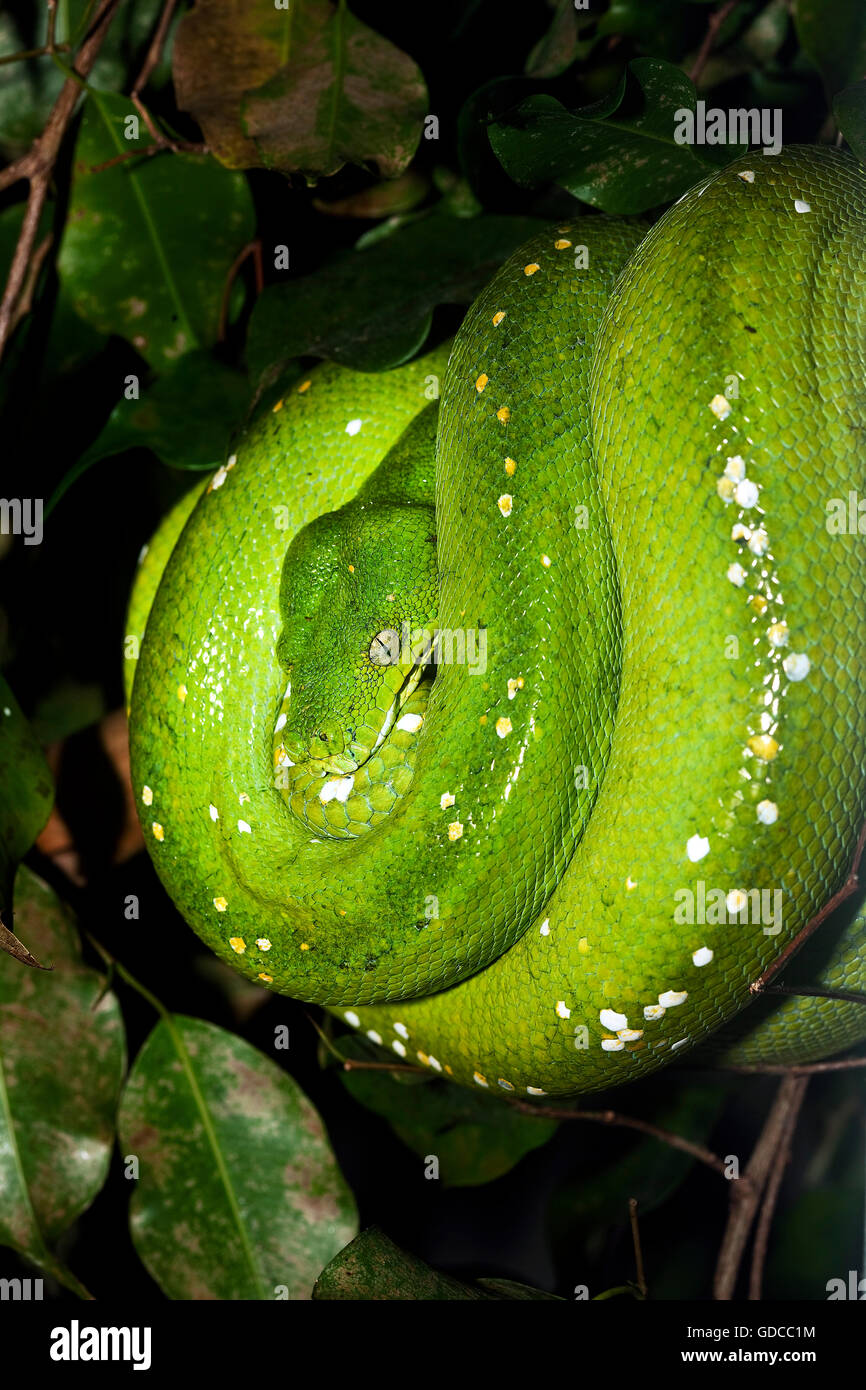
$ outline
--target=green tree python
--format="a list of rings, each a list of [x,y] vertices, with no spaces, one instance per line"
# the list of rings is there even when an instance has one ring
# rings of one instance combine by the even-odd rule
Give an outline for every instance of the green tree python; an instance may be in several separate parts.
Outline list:
[[[755,998],[752,987],[846,880],[866,813],[863,536],[840,520],[866,491],[866,172],[840,150],[790,147],[778,157],[745,156],[691,190],[653,225],[590,214],[547,227],[504,265],[471,307],[451,347],[378,375],[322,363],[249,428],[225,464],[167,517],[142,563],[131,601],[129,632],[144,632],[131,700],[132,778],[155,869],[185,918],[220,957],[267,988],[324,1006],[396,1057],[490,1092],[564,1096],[620,1084],[683,1057],[712,1038],[715,1055],[742,1062],[815,1060],[866,1036],[866,1009],[840,998]],[[854,903],[836,914],[806,946],[813,985],[862,991],[866,916]]]

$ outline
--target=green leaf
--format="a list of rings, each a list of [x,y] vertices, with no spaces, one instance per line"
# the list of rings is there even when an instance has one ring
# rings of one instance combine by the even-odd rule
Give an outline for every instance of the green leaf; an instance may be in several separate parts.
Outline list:
[[[508,1280],[486,1279],[470,1285],[433,1269],[421,1260],[398,1247],[380,1230],[372,1228],[363,1232],[338,1254],[321,1274],[313,1291],[314,1300],[343,1301],[421,1301],[560,1300],[545,1292]]]
[[[558,76],[591,46],[591,42],[585,45],[580,42],[580,31],[597,23],[599,16],[590,9],[577,11],[572,0],[555,0],[555,10],[549,29],[532,50],[526,62],[525,70],[528,76],[535,78],[548,78]]]
[[[439,1179],[444,1187],[471,1186],[487,1183],[505,1174],[528,1152],[545,1144],[557,1130],[556,1122],[521,1113],[497,1097],[465,1089],[442,1079],[410,1087],[400,1084],[386,1071],[354,1069],[342,1072],[340,1077],[350,1094],[364,1106],[387,1120],[400,1139],[422,1159],[435,1154],[439,1164]],[[368,1056],[363,1043],[350,1037],[339,1039],[338,1049],[343,1056]]]
[[[105,1182],[113,1145],[114,1113],[125,1067],[125,1045],[122,1019],[116,997],[104,991],[103,977],[81,963],[77,931],[51,889],[23,867],[16,882],[19,930],[54,970],[46,973],[23,969],[18,962],[0,954],[0,1244],[8,1245],[68,1286],[76,1287],[50,1249],[93,1200]]]
[[[407,168],[417,148],[427,108],[427,89],[420,71],[412,59],[354,17],[343,0],[334,8],[319,1],[303,0],[306,22],[301,38],[287,64],[263,86],[243,99],[241,109],[244,128],[254,141],[263,165],[289,172],[300,171],[311,184],[348,164],[363,166],[374,163],[383,177],[395,177]]]
[[[407,167],[418,144],[428,104],[424,80],[414,61],[354,17],[343,0],[293,0],[285,11],[269,6],[239,6],[227,0],[201,0],[179,26],[174,53],[174,76],[179,105],[194,114],[216,156],[230,168],[263,167],[303,173],[311,183],[349,164],[376,164],[382,177],[395,177]]]
[[[246,181],[207,157],[164,153],[151,158],[133,159],[92,173],[92,167],[147,144],[149,137],[143,126],[136,141],[124,138],[127,118],[135,114],[130,102],[121,96],[90,93],[79,133],[70,209],[57,266],[78,313],[101,332],[122,334],[155,367],[167,366],[197,346],[208,346],[216,341],[225,279],[238,250],[252,236],[254,217]]]
[[[48,819],[54,800],[53,781],[41,747],[5,679],[0,675],[0,916],[5,917],[7,929],[11,928],[12,889],[18,863],[34,842]]]
[[[46,507],[49,514],[71,485],[94,464],[107,457],[138,447],[148,448],[170,467],[186,470],[205,470],[217,467],[224,460],[231,432],[243,421],[249,394],[246,378],[204,352],[195,351],[182,358],[173,369],[156,379],[139,400],[119,400],[100,434],[61,481]]]
[[[711,170],[743,153],[744,146],[679,145],[675,142],[676,112],[696,109],[695,86],[676,66],[653,58],[632,59],[616,90],[597,103],[571,112],[553,97],[540,93],[525,100],[509,119],[501,118],[489,127],[490,144],[509,176],[526,187],[554,181],[581,200],[612,214],[638,214],[680,195]]]
[[[841,131],[855,155],[862,164],[866,164],[866,78],[846,88],[835,97],[833,104],[833,111]]]
[[[862,77],[866,69],[866,7],[861,0],[796,0],[795,17],[796,31],[802,48],[820,72],[829,99]]]
[[[294,1080],[250,1044],[211,1024],[185,1016],[166,1016],[151,1033],[135,1062],[121,1104],[118,1124],[123,1154],[139,1159],[139,1176],[131,1204],[131,1231],[139,1255],[164,1292],[172,1299],[307,1299],[317,1274],[357,1229],[354,1201],[338,1169],[321,1120]]]
[[[259,388],[277,378],[292,358],[303,355],[322,356],[363,371],[385,370],[409,359],[423,344],[429,331],[433,309],[438,303],[469,303],[505,258],[543,224],[533,219],[494,216],[463,220],[436,212],[411,222],[361,251],[348,252],[308,277],[266,289],[255,305],[250,324],[247,354],[252,379]]]

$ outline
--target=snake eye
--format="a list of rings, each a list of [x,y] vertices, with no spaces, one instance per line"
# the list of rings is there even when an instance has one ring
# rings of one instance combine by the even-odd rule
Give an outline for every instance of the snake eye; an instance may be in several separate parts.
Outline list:
[[[399,633],[392,629],[383,629],[372,640],[368,653],[370,661],[375,665],[385,666],[397,663],[399,659],[400,643]]]

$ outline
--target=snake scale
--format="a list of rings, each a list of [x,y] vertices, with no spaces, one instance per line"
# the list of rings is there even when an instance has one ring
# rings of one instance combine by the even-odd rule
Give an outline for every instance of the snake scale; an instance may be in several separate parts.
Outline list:
[[[739,1062],[816,1060],[866,1036],[866,1010],[840,998],[759,999],[749,990],[846,880],[866,813],[863,541],[856,524],[831,524],[866,492],[866,172],[843,151],[791,146],[776,158],[742,157],[688,192],[653,225],[591,214],[546,227],[504,265],[472,305],[452,345],[381,375],[322,363],[249,428],[226,463],[168,516],[142,563],[131,600],[129,631],[144,632],[131,700],[132,775],[150,855],[177,908],[218,956],[271,989],[325,1006],[395,1056],[472,1086],[532,1096],[573,1094],[624,1083],[700,1048]],[[793,965],[833,990],[865,988],[866,914],[853,899],[816,933]]]

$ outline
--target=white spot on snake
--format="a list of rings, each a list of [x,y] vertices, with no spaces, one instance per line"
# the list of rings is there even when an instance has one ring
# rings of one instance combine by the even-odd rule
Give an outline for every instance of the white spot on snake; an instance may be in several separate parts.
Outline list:
[[[804,653],[792,653],[783,660],[783,667],[790,680],[797,682],[806,678],[810,672],[811,664],[809,657]]]
[[[724,421],[731,413],[731,408],[729,403],[724,395],[716,394],[709,404],[709,407],[720,421]]]
[[[747,541],[750,552],[758,557],[762,557],[766,554],[769,547],[769,539],[768,534],[764,528],[758,528],[747,537]]]
[[[454,795],[448,792],[441,794],[440,801],[440,808],[444,810],[449,809],[455,804],[456,799]]]
[[[382,1039],[378,1032],[372,1029],[367,1031],[366,1036],[373,1042],[378,1045],[382,1045]]]
[[[226,911],[228,905],[227,900],[223,897],[217,897],[213,899],[213,904],[216,910],[220,912]]]
[[[141,565],[145,558],[149,550],[149,546],[146,542],[142,547],[139,553],[137,564]]]
[[[625,881],[625,886],[628,891],[632,891],[637,885],[637,881],[633,880],[629,875]]]
[[[744,459],[738,455],[728,457],[724,472],[724,476],[732,480],[736,483],[742,481],[746,475],[746,465]]]
[[[400,1022],[395,1022],[393,1025],[394,1031],[398,1033],[403,1039],[408,1039],[409,1035],[408,1030],[404,1024]]]
[[[353,1027],[360,1027],[360,1020],[358,1015],[353,1011],[348,1011],[344,1012],[344,1020]]]
[[[542,1096],[548,1094],[543,1089],[531,1086],[526,1087],[527,1094],[535,1096]]]
[[[563,1000],[557,1002],[555,1010],[556,1014],[562,1019],[567,1020],[571,1015],[571,1011]]]
[[[616,1038],[606,1038],[601,1041],[601,1049],[608,1052],[616,1052],[624,1050],[625,1044],[620,1040]]]
[[[643,1015],[646,1021],[657,1021],[664,1017],[666,1011],[664,1007],[658,1004],[644,1006]]]
[[[395,1040],[392,1043],[392,1048],[398,1056],[405,1058],[406,1054],[406,1049],[402,1042]]]
[[[778,807],[776,803],[770,800],[762,800],[758,805],[756,809],[756,815],[758,820],[761,824],[768,825],[774,824],[778,818]]]
[[[807,202],[801,199],[796,199],[794,205],[796,213],[807,213],[811,211],[811,205]]]
[[[692,956],[693,964],[699,968],[709,964],[712,961],[714,953],[710,948],[702,947],[693,952]]]
[[[423,723],[423,716],[416,713],[407,713],[397,721],[395,729],[411,733],[416,733]]]
[[[615,1011],[609,1008],[600,1010],[599,1019],[602,1025],[615,1033],[622,1029],[627,1029],[628,1025],[628,1020],[626,1015]]]
[[[488,1088],[488,1083],[485,1077],[476,1070],[473,1074],[473,1078],[476,1083],[484,1088]]]
[[[251,826],[245,820],[238,820],[237,825],[238,831],[241,833],[251,833]]]
[[[689,994],[685,991],[678,991],[670,990],[658,996],[658,1003],[665,1008],[675,1007],[682,1004],[687,998]]]
[[[279,715],[275,725],[275,732],[279,732],[284,728],[287,721],[287,714],[284,712]]]
[[[733,915],[737,915],[747,907],[748,903],[748,895],[741,889],[732,890],[726,895],[725,902],[727,911]]]
[[[683,1038],[672,1044],[671,1051],[675,1050],[680,1047],[684,1045],[688,1042],[688,1038]]]
[[[500,739],[504,739],[507,735],[511,733],[513,728],[511,719],[507,717],[501,717],[496,721],[495,729],[497,734]]]
[[[733,501],[734,489],[735,485],[730,478],[723,476],[717,480],[716,488],[718,495],[727,506]]]
[[[261,951],[267,951],[271,949],[271,941],[267,938],[262,937],[257,939],[256,944]]]
[[[363,425],[361,419],[353,419],[348,422],[345,428],[346,433],[351,436],[357,435]]]
[[[643,1035],[643,1030],[630,1029],[626,1028],[618,1031],[617,1035],[620,1040],[624,1042],[635,1041],[639,1040]]]
[[[226,480],[228,470],[222,466],[217,470],[212,479],[209,487],[209,491],[214,491],[221,487]]]
[[[209,813],[210,819],[215,823],[219,817],[219,813],[217,807],[211,803],[209,806]]]
[[[755,180],[755,174],[753,170],[738,171],[738,177],[742,180],[750,184],[753,184]]]
[[[503,517],[509,517],[513,509],[513,497],[509,494],[502,494],[498,500],[497,505]]]
[[[145,806],[150,806],[153,801],[153,793],[151,788],[146,784],[142,789],[141,799]]]
[[[440,1072],[442,1071],[442,1065],[434,1056],[430,1055],[428,1059],[428,1063],[435,1071]]]
[[[542,923],[540,927],[540,933],[543,937],[549,935],[550,930],[549,919],[545,919]]]
[[[319,799],[324,805],[335,799],[341,803],[345,803],[351,794],[354,784],[354,778],[350,777],[338,778],[325,782],[319,793]]]
[[[250,797],[248,793],[242,791],[239,795],[239,804],[243,804],[250,801]]]
[[[734,562],[728,568],[726,572],[726,576],[731,583],[738,587],[742,587],[745,583],[747,575],[745,570],[739,562]]]
[[[551,564],[551,558],[546,554],[542,554],[541,559],[541,563],[544,568],[549,568]]]
[[[738,505],[744,509],[750,509],[756,505],[759,497],[759,490],[756,484],[752,480],[745,478],[735,486],[734,497]]]
[[[775,623],[770,626],[767,631],[767,636],[771,646],[777,649],[787,645],[789,640],[789,631],[787,623],[783,622]]]
[[[498,1078],[497,1083],[504,1090],[513,1092],[515,1088],[513,1084],[502,1078]]]
[[[456,842],[463,836],[463,825],[459,822],[455,822],[448,825],[448,837],[451,842]]]
[[[686,854],[690,862],[697,862],[705,857],[710,852],[710,846],[708,838],[695,834],[687,841],[686,848]]]

